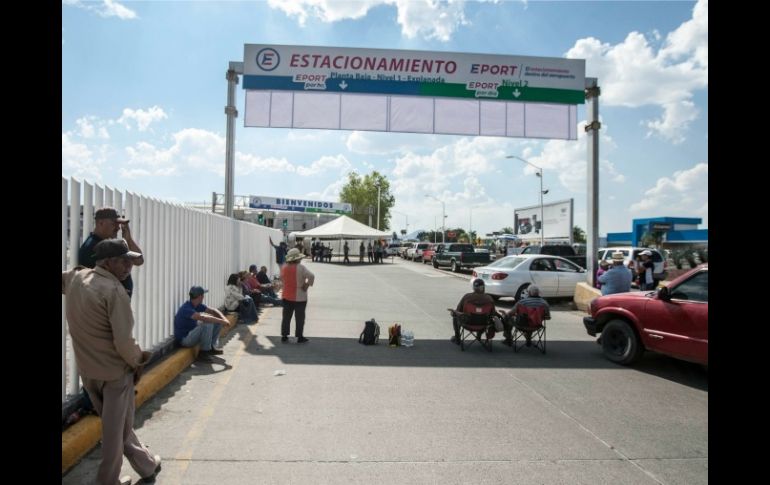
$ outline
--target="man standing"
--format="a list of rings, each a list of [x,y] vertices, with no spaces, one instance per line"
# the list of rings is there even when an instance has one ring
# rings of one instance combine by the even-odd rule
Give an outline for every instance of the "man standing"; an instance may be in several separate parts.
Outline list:
[[[349,257],[349,246],[347,240],[346,242],[345,240],[343,249],[344,255],[344,263],[349,264],[350,262],[348,255]]]
[[[130,274],[134,261],[142,257],[140,253],[130,251],[127,243],[119,239],[105,239],[94,246],[95,269],[88,269],[78,266],[62,274],[62,293],[66,295],[66,314],[77,366],[86,389],[102,422],[102,459],[97,472],[96,483],[107,485],[131,483],[131,476],[119,478],[123,454],[143,481],[152,481],[161,468],[160,455],[153,455],[140,443],[133,430],[135,403],[134,387],[141,377],[143,367],[151,360],[151,352],[141,350],[132,337],[134,323],[128,295],[122,283]]]
[[[652,252],[649,250],[644,250],[639,254],[641,258],[641,263],[639,269],[639,283],[642,290],[655,290],[659,282],[660,281],[654,278],[654,263],[652,260]]]
[[[199,286],[192,286],[188,292],[190,299],[181,306],[174,317],[174,337],[176,342],[183,347],[192,347],[200,343],[198,359],[208,363],[212,361],[212,355],[221,355],[223,351],[215,347],[222,326],[228,326],[229,322],[217,308],[210,308],[203,304],[204,294],[209,291]]]
[[[624,266],[624,257],[622,252],[617,251],[612,253],[612,267],[604,273],[598,277],[598,282],[601,283],[601,291],[602,295],[627,292],[631,291],[631,284],[633,277],[631,270]]]
[[[307,304],[307,289],[314,284],[314,275],[306,266],[299,264],[304,256],[297,249],[293,249],[288,252],[286,259],[286,264],[281,271],[281,277],[284,284],[282,296],[283,300],[283,311],[281,328],[282,342],[287,343],[290,330],[290,324],[293,315],[296,311],[296,321],[295,334],[297,338],[297,343],[304,343],[309,341],[303,334],[305,319],[305,312]]]
[[[283,267],[285,261],[285,257],[287,252],[287,244],[283,241],[276,245],[273,243],[271,238],[269,236],[269,241],[271,245],[275,248],[276,254],[276,261],[279,267]]]
[[[94,230],[84,242],[79,250],[78,257],[79,264],[88,268],[94,268],[96,264],[96,259],[94,256],[94,248],[102,240],[117,237],[118,230],[122,231],[122,237],[126,242],[130,251],[140,254],[133,260],[133,266],[141,266],[144,262],[141,250],[131,236],[129,225],[129,221],[124,218],[120,217],[115,209],[110,207],[104,207],[97,210],[94,215],[95,224]],[[130,299],[133,291],[133,281],[130,274],[120,283],[125,287]]]

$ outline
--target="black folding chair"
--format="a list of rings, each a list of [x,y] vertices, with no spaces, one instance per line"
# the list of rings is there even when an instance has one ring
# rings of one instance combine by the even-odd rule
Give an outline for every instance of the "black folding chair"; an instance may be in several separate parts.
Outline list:
[[[495,334],[495,326],[492,317],[495,313],[495,308],[493,304],[489,304],[479,305],[471,303],[466,303],[463,308],[463,312],[455,312],[461,332],[460,345],[463,352],[466,347],[470,347],[473,343],[478,342],[486,349],[490,352],[492,351],[492,340]],[[469,344],[465,344],[465,340],[470,340]]]

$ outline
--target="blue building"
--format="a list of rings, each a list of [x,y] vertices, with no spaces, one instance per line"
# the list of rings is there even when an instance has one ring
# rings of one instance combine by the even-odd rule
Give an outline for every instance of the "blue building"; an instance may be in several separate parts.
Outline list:
[[[663,232],[662,247],[671,248],[680,245],[708,246],[708,229],[698,229],[697,226],[702,223],[702,218],[658,217],[654,218],[634,219],[632,223],[632,231],[625,233],[607,233],[607,246],[642,246],[642,239],[647,233],[658,232]]]

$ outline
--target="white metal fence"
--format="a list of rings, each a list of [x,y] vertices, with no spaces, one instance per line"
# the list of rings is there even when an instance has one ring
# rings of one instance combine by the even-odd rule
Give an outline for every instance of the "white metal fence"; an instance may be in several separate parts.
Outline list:
[[[269,244],[269,236],[276,243],[283,239],[281,231],[161,201],[148,197],[62,177],[62,217],[61,232],[62,272],[77,265],[78,249],[93,229],[95,209],[109,205],[130,220],[131,236],[142,250],[145,263],[133,269],[134,289],[131,304],[135,320],[134,335],[141,349],[151,349],[165,341],[173,334],[173,318],[180,305],[189,298],[187,292],[192,285],[199,285],[210,290],[205,299],[207,306],[219,307],[224,301],[224,291],[229,274],[247,269],[250,264],[265,265],[271,275],[279,273],[273,248]],[[62,401],[79,391],[79,378],[66,326],[64,294],[62,300]]]

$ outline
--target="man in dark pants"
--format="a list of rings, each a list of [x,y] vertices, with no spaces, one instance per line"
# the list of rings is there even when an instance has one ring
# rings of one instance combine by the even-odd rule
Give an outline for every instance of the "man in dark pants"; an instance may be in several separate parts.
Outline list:
[[[131,484],[131,476],[119,477],[123,454],[143,481],[152,481],[161,468],[160,455],[153,455],[139,441],[133,430],[135,403],[134,387],[141,377],[143,368],[151,359],[151,352],[141,350],[132,336],[134,322],[128,295],[122,283],[129,275],[135,260],[142,256],[138,253],[130,251],[127,243],[120,239],[105,239],[94,246],[96,268],[90,269],[78,266],[62,274],[62,293],[66,295],[66,315],[77,366],[86,389],[102,422],[102,459],[95,479],[98,484]]]
[[[306,266],[299,264],[304,256],[298,249],[291,249],[286,256],[286,263],[281,271],[281,277],[284,284],[282,295],[283,301],[283,311],[281,328],[282,342],[287,343],[292,315],[296,312],[296,328],[295,333],[298,343],[309,342],[304,336],[305,311],[307,304],[307,289],[314,284],[314,275]]]

